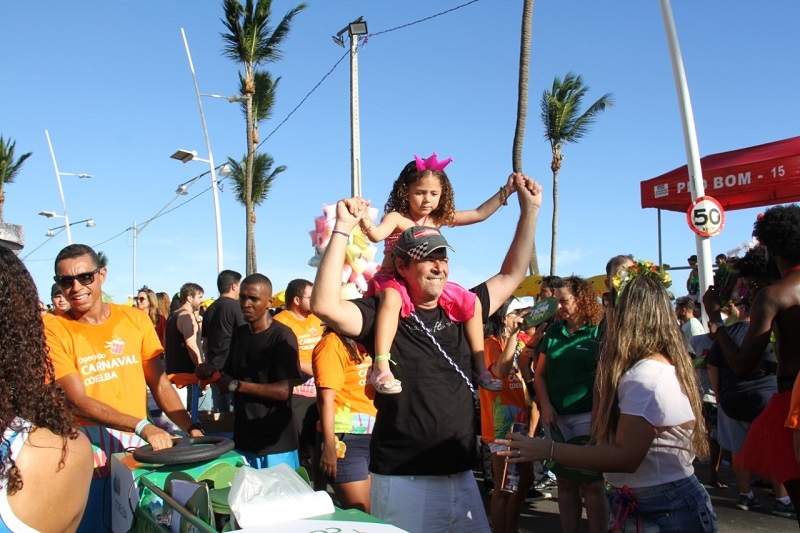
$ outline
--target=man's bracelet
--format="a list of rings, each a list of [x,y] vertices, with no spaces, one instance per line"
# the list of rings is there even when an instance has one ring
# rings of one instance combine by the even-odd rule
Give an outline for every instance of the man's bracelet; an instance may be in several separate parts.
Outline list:
[[[153,425],[150,421],[146,419],[141,419],[135,428],[134,433],[141,438],[142,437],[141,432],[149,425]]]

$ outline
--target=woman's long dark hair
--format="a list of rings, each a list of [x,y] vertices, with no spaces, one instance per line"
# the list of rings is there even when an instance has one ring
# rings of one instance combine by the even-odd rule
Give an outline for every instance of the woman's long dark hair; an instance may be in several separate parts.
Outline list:
[[[338,336],[348,353],[351,360],[357,364],[360,364],[365,360],[355,340],[350,337],[341,334],[326,325],[323,331],[322,337],[326,335],[331,334]]]
[[[16,421],[17,417],[31,422],[33,426],[45,428],[62,437],[62,452],[58,468],[63,468],[66,457],[67,439],[77,439],[77,430],[63,390],[55,384],[54,367],[47,354],[42,317],[39,311],[37,290],[30,274],[15,254],[6,248],[0,246],[0,376],[0,447],[5,448],[6,444],[4,433],[6,429],[29,431]],[[0,483],[6,483],[8,494],[14,494],[23,487],[22,475],[12,459],[4,455],[0,478]]]

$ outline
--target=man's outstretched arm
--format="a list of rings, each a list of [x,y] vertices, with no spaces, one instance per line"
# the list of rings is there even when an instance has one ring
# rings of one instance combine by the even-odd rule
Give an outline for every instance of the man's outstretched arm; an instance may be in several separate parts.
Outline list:
[[[351,302],[340,298],[342,273],[348,236],[364,214],[369,204],[359,197],[337,201],[336,212],[336,222],[330,239],[318,268],[310,301],[312,311],[326,324],[344,335],[355,336],[361,334],[362,324],[362,316],[357,306]]]
[[[516,173],[514,177],[520,208],[520,217],[518,221],[514,237],[498,274],[486,281],[490,296],[489,314],[494,313],[523,281],[532,253],[538,215],[542,200],[542,188],[538,183],[521,173]]]

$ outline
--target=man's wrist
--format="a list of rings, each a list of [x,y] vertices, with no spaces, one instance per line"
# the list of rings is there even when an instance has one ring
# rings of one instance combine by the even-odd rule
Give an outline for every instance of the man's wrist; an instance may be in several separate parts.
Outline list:
[[[138,422],[134,429],[134,433],[139,437],[142,438],[142,434],[146,427],[147,427],[153,424],[147,419],[143,419]]]
[[[189,434],[193,431],[198,430],[196,431],[200,431],[205,436],[205,432],[204,428],[200,422],[195,422],[186,428],[186,433]]]
[[[332,235],[334,231],[335,232],[340,231],[349,235],[357,224],[355,223],[351,225],[344,223],[337,223],[332,230]]]

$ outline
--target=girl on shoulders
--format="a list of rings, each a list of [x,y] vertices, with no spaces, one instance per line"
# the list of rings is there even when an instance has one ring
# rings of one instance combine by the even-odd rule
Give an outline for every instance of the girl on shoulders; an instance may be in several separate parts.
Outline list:
[[[404,167],[393,186],[385,206],[385,217],[375,226],[367,216],[361,220],[361,229],[372,242],[385,241],[384,258],[381,271],[374,277],[367,294],[379,294],[381,298],[375,330],[375,354],[371,379],[377,392],[384,394],[396,394],[402,391],[401,381],[394,379],[390,369],[390,350],[400,318],[409,316],[414,310],[402,279],[395,274],[393,254],[398,238],[406,229],[416,226],[440,227],[469,225],[485,220],[502,205],[506,205],[509,196],[516,191],[512,175],[499,191],[476,209],[461,211],[455,210],[453,189],[444,169],[453,159],[439,161],[436,153],[424,160],[417,156]],[[440,303],[451,319],[466,323],[467,336],[473,356],[473,369],[478,376],[478,385],[493,391],[502,389],[502,381],[495,379],[486,369],[483,359],[483,328],[479,303],[474,294],[449,281],[440,299]]]

